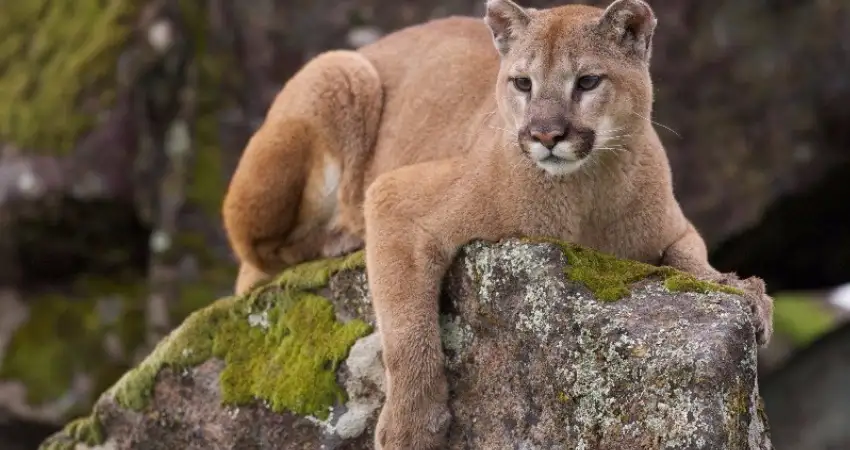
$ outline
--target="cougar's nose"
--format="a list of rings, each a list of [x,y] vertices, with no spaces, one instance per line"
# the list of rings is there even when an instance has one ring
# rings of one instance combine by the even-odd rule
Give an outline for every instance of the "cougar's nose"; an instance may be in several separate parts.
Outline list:
[[[529,132],[533,140],[541,144],[551,151],[558,143],[565,139],[566,135],[566,128],[561,126],[548,126],[544,127],[532,128]]]

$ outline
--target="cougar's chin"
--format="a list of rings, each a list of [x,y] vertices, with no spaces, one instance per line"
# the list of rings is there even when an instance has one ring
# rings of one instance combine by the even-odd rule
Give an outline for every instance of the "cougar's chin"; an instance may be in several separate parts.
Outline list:
[[[528,156],[537,166],[549,174],[557,176],[567,175],[578,170],[584,162],[585,158],[580,155],[573,144],[565,142],[561,142],[551,149],[551,150],[539,143],[532,143],[528,148]]]

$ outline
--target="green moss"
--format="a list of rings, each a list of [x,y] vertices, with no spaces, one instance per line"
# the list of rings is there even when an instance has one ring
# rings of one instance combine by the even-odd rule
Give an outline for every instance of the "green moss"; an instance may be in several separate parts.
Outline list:
[[[247,320],[227,321],[219,331],[232,339],[216,339],[213,354],[225,359],[227,366],[221,375],[223,401],[235,404],[248,404],[256,398],[265,398],[274,411],[290,410],[298,414],[308,414],[326,418],[330,407],[336,402],[345,400],[344,393],[337,384],[335,371],[356,340],[369,332],[368,324],[361,322],[338,323],[335,318],[333,306],[327,299],[307,293],[294,293],[283,298],[285,304],[279,304],[268,311],[269,330],[251,327]],[[243,351],[233,351],[234,347],[248,345],[251,353]],[[255,375],[245,377],[245,373]]]
[[[223,83],[232,72],[226,69],[233,66],[230,62],[230,55],[217,51],[209,45],[208,14],[203,4],[193,0],[181,0],[180,5],[187,22],[193,41],[196,68],[198,76],[197,97],[197,117],[193,129],[193,141],[195,145],[191,182],[187,187],[187,197],[193,203],[198,205],[211,217],[218,217],[222,200],[226,187],[226,175],[223,167],[222,152],[220,141],[218,113],[224,106],[225,100],[221,95]]]
[[[213,357],[225,361],[225,366],[220,377],[222,400],[229,404],[246,404],[258,400],[266,402],[276,412],[289,411],[303,415],[309,414],[324,419],[335,402],[344,401],[346,393],[337,385],[335,372],[356,340],[370,332],[370,325],[358,320],[341,323],[336,320],[332,302],[309,291],[325,285],[335,271],[362,266],[363,257],[361,252],[347,257],[306,263],[287,270],[278,279],[243,296],[220,299],[210,306],[192,313],[183,324],[162,341],[148,358],[122,378],[113,388],[114,397],[119,404],[133,410],[142,410],[148,405],[157,374],[166,367],[180,370],[195,366]]]
[[[6,356],[0,365],[0,379],[12,379],[22,382],[27,387],[27,401],[35,405],[55,400],[67,392],[76,374],[86,374],[94,384],[94,393],[98,394],[113,384],[131,365],[130,354],[144,338],[144,312],[142,300],[147,292],[146,282],[132,275],[112,279],[89,277],[78,279],[68,292],[49,294],[30,299],[31,306],[30,317],[13,335]],[[105,342],[108,336],[116,336],[125,351],[124,359],[106,353]],[[80,403],[67,413],[74,415],[88,409],[91,405]]]
[[[327,259],[307,262],[286,270],[274,280],[273,284],[283,288],[296,286],[300,289],[313,289],[324,286],[328,283],[331,275],[339,271],[365,267],[365,254],[362,249],[343,258]]]
[[[525,238],[526,242],[543,242],[558,245],[562,250],[568,262],[565,273],[569,279],[583,284],[592,292],[597,299],[605,301],[615,301],[630,295],[630,284],[651,277],[660,277],[664,282],[664,287],[673,292],[697,292],[701,293],[720,292],[743,295],[743,292],[732,287],[699,280],[688,274],[666,266],[655,266],[631,260],[623,259],[611,255],[574,244],[547,238]]]
[[[90,446],[101,445],[105,440],[103,428],[99,421],[93,417],[80,418],[69,423],[64,430],[71,438],[78,442],[86,444]]]
[[[67,438],[54,438],[52,437],[46,441],[39,446],[37,450],[75,450],[77,443]]]
[[[90,349],[97,344],[89,330],[93,305],[89,303],[69,303],[60,298],[51,296],[40,299],[33,304],[31,311],[32,319],[17,331],[10,342],[8,352],[0,369],[0,379],[11,379],[23,381],[27,387],[27,400],[36,404],[56,398],[63,394],[70,386],[75,370],[81,369],[87,362],[80,359],[89,354],[85,351],[79,355],[69,352],[68,347],[69,340],[76,342],[82,349]]]
[[[53,294],[33,300],[29,320],[16,331],[10,343],[8,352],[0,368],[0,379],[13,379],[23,382],[27,389],[27,400],[35,405],[57,399],[67,391],[76,373],[85,373],[92,377],[94,382],[104,388],[122,372],[128,368],[126,361],[114,361],[105,354],[103,343],[107,334],[114,333],[130,341],[138,336],[129,336],[133,326],[122,328],[122,318],[136,315],[141,312],[132,310],[132,303],[128,297],[120,297],[121,318],[115,321],[109,321],[98,313],[97,301],[94,296],[82,299]]]
[[[25,148],[66,151],[73,147],[80,134],[92,127],[96,119],[95,114],[114,97],[109,88],[113,86],[118,53],[129,35],[130,29],[125,19],[133,14],[137,2],[126,0],[104,1],[98,0],[30,0],[0,2],[0,140],[14,143]]]
[[[688,274],[680,272],[675,272],[671,269],[665,267],[665,279],[664,284],[666,288],[672,292],[695,292],[699,293],[722,292],[737,295],[744,295],[744,292],[736,288],[730,286],[726,286],[715,283],[700,280]]]
[[[149,291],[146,279],[133,275],[118,278],[85,277],[77,280],[70,292],[50,294],[31,299],[30,319],[16,331],[10,343],[8,352],[0,365],[0,379],[13,379],[23,382],[27,389],[27,400],[34,405],[56,400],[70,388],[75,374],[82,373],[92,378],[95,396],[112,386],[132,365],[131,359],[138,346],[145,341],[144,306]],[[199,280],[179,285],[179,301],[171,306],[171,317],[178,323],[194,311],[208,305],[223,290],[231,287],[235,269],[228,267],[203,268]],[[109,335],[117,336],[124,350],[124,357],[119,359],[107,354],[104,348],[105,341]],[[114,316],[100,314],[99,302],[112,302]],[[79,414],[90,408],[90,403],[81,403],[68,413]]]
[[[629,294],[629,285],[659,272],[659,268],[644,264],[621,259],[574,245],[561,245],[569,263],[565,270],[566,274],[570,279],[580,282],[589,288],[599,300],[610,301],[621,299]]]
[[[774,296],[774,322],[776,333],[788,336],[796,345],[803,346],[810,343],[837,325],[836,318],[822,307],[819,300],[804,296],[790,293]]]
[[[95,414],[90,415],[92,416],[79,418],[70,422],[59,432],[45,440],[38,448],[40,450],[74,450],[78,444],[84,444],[91,447],[102,445],[105,441],[105,435],[103,427]]]

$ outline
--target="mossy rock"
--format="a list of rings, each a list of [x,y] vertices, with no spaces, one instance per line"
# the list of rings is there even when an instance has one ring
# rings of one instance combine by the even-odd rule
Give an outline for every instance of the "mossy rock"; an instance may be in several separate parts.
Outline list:
[[[556,445],[634,448],[645,442],[701,448],[764,449],[770,446],[756,388],[756,343],[746,300],[719,287],[687,284],[684,290],[665,288],[665,282],[682,274],[651,272],[642,279],[634,274],[647,269],[642,265],[625,267],[607,255],[567,244],[510,240],[497,244],[475,243],[465,246],[447,275],[444,287],[446,309],[440,318],[455,419],[447,448],[510,448],[524,443],[546,448]],[[145,361],[129,372],[102,396],[84,425],[63,431],[45,442],[44,447],[82,443],[74,434],[126,449],[279,448],[289,449],[335,447],[370,450],[373,429],[384,394],[379,335],[372,330],[370,313],[354,305],[369,305],[362,251],[348,257],[304,263],[244,296],[223,298],[189,316]],[[593,292],[619,292],[618,301],[600,300]]]
[[[72,287],[65,291],[28,298],[29,316],[14,332],[0,363],[0,382],[20,382],[26,389],[25,404],[44,420],[61,422],[89,410],[98,396],[112,385],[127,371],[133,367],[134,361],[145,342],[145,304],[150,294],[148,281],[136,274],[111,279],[93,276],[87,276],[77,279]],[[211,300],[231,288],[235,270],[217,265],[203,267],[198,279],[185,281],[178,285],[178,301],[170,305],[170,318],[178,324],[190,314],[210,304]],[[90,387],[81,388],[73,383],[77,377],[83,377],[91,383]],[[75,401],[68,403],[69,393]]]
[[[691,275],[667,266],[657,266],[630,260],[621,259],[609,254],[592,250],[578,245],[549,239],[534,238],[524,240],[528,242],[547,242],[560,246],[568,262],[565,272],[569,279],[581,283],[591,290],[597,299],[605,301],[615,301],[623,298],[630,294],[630,284],[652,277],[662,279],[666,288],[672,292],[694,292],[699,293],[722,292],[732,294],[743,295],[742,291],[733,287],[697,279]]]
[[[97,122],[97,114],[108,108],[114,99],[118,55],[129,37],[131,22],[138,3],[131,0],[118,0],[106,2],[99,0],[28,0],[24,1],[5,1],[0,4],[0,140],[31,150],[64,152],[73,148],[81,134],[91,128]]]
[[[324,286],[333,272],[362,263],[362,254],[356,254],[348,258],[303,265],[284,273],[273,283],[244,296],[219,299],[211,306],[192,313],[182,325],[158,345],[154,353],[139,366],[126,374],[112,389],[117,403],[132,410],[142,410],[147,406],[157,374],[165,368],[180,370],[194,366],[213,358],[224,360],[226,365],[221,375],[222,398],[226,403],[239,405],[262,399],[276,412],[287,410],[296,413],[326,418],[328,408],[345,397],[337,385],[334,373],[354,341],[370,332],[370,325],[358,320],[342,324],[337,321],[330,301],[309,291]]]
[[[144,327],[143,318],[144,312],[141,300],[144,285],[139,279],[111,280],[88,278],[80,280],[67,294],[50,294],[28,299],[30,307],[29,318],[14,332],[4,358],[0,363],[0,381],[19,381],[26,387],[27,403],[37,409],[53,403],[62,403],[61,398],[71,391],[74,378],[79,375],[88,377],[95,387],[94,397],[109,386],[132,366],[126,354],[141,342]],[[62,418],[69,414],[78,414],[91,406],[90,402],[66,406],[69,410],[58,409],[50,419]],[[111,355],[105,350],[107,339],[113,340],[125,357]]]
[[[260,402],[274,412],[287,412],[324,419],[332,406],[346,400],[346,393],[337,383],[336,370],[356,340],[370,333],[373,327],[358,318],[342,323],[336,317],[333,303],[314,291],[327,287],[330,277],[337,272],[364,267],[363,253],[359,252],[347,257],[306,263],[286,271],[274,281],[243,296],[222,298],[190,314],[180,326],[167,336],[141,364],[124,374],[103,397],[126,410],[144,412],[149,407],[158,375],[164,371],[178,372],[189,370],[213,359],[225,362],[219,376],[221,400],[228,405],[247,406]],[[51,450],[70,448],[77,444],[98,445],[104,443],[98,405],[90,416],[73,421],[61,432],[43,444],[42,449]]]

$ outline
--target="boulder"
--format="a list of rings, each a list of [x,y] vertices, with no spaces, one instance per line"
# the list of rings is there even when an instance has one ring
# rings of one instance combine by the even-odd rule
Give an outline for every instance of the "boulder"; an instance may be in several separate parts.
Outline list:
[[[756,371],[757,349],[746,301],[732,288],[702,282],[673,270],[627,261],[568,244],[528,239],[492,243],[474,242],[464,247],[444,280],[440,320],[454,415],[449,448],[578,448],[771,449],[767,420],[762,411]],[[375,421],[383,400],[384,379],[380,340],[375,327],[361,251],[343,258],[309,262],[285,271],[275,280],[244,296],[223,298],[191,315],[161,342],[149,356],[102,395],[89,416],[74,421],[44,442],[41,449],[370,449]]]

